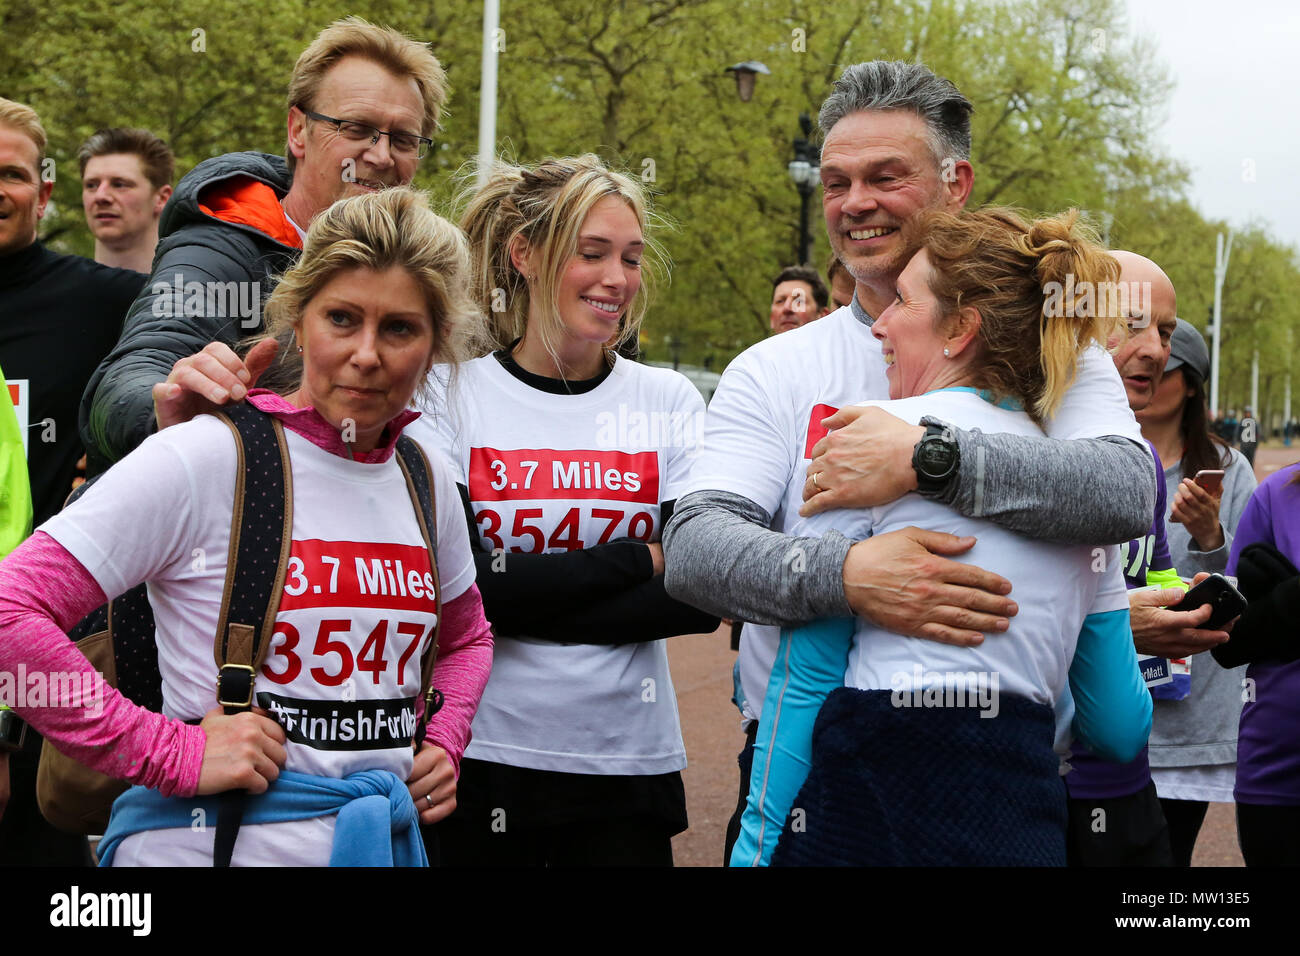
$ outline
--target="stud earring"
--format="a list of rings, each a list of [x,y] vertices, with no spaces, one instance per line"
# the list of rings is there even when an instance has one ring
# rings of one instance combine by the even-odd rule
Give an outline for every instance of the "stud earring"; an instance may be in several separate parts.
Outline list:
[[[950,357],[950,349],[946,347],[945,347],[943,351],[944,356],[946,357]]]

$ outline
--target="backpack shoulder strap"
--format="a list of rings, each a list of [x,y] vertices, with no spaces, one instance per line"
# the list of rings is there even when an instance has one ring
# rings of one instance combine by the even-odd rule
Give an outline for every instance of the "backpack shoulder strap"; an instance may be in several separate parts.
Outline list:
[[[403,434],[397,441],[396,452],[399,465],[404,475],[420,529],[428,552],[436,593],[436,616],[431,643],[422,661],[421,684],[425,694],[425,706],[415,739],[416,750],[423,743],[428,719],[442,707],[442,695],[432,685],[442,621],[442,592],[437,562],[437,529],[436,494],[430,464],[420,444]]]
[[[285,578],[292,541],[292,479],[283,428],[278,421],[244,402],[227,407],[217,416],[227,424],[235,439],[238,460],[225,583],[214,646],[214,658],[218,668],[218,701],[229,715],[252,707],[255,672],[267,654]]]
[[[217,699],[227,716],[251,710],[256,672],[267,653],[286,573],[292,541],[292,481],[288,452],[281,423],[245,402],[226,407],[218,416],[233,432],[238,458],[225,583],[214,644],[214,657],[218,668]],[[228,790],[220,795],[213,853],[214,867],[230,867],[248,795],[244,790]]]

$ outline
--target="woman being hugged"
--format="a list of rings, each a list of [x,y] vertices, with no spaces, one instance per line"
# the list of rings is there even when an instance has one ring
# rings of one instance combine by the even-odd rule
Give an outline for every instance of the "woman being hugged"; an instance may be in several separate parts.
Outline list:
[[[1059,775],[1070,723],[1097,750],[1130,760],[1146,741],[1151,711],[1129,632],[1128,599],[1115,549],[1060,545],[1025,538],[986,520],[966,518],[940,502],[910,493],[895,502],[863,511],[828,511],[812,516],[795,534],[818,534],[834,527],[854,539],[911,526],[976,538],[968,560],[1011,581],[1019,610],[1007,631],[971,647],[955,647],[893,634],[866,620],[820,623],[784,632],[762,713],[743,831],[731,858],[736,865],[1055,865],[1065,865],[1066,801]],[[1084,236],[1073,213],[1028,224],[1010,210],[928,214],[910,236],[918,249],[897,280],[897,299],[871,326],[888,374],[890,402],[869,402],[938,436],[946,426],[1037,436],[1056,410],[1087,350],[1107,341],[1119,318],[1062,299],[1071,289],[1099,291],[1118,277],[1117,262]]]
[[[276,372],[283,390],[254,389],[240,415],[269,417],[282,437],[292,525],[273,600],[264,661],[251,670],[254,710],[235,714],[218,707],[213,636],[226,612],[223,593],[232,535],[232,501],[262,507],[242,490],[246,464],[229,425],[210,414],[162,430],[121,461],[0,565],[0,670],[94,673],[64,631],[106,599],[148,581],[162,676],[163,714],[151,713],[106,688],[101,715],[83,706],[19,709],[58,749],[96,769],[138,785],[118,799],[100,854],[112,865],[206,865],[214,860],[214,835],[225,804],[205,796],[249,790],[232,856],[234,865],[424,862],[416,822],[435,823],[455,807],[455,771],[490,664],[491,649],[452,475],[435,453],[424,459],[435,502],[429,529],[394,450],[411,419],[410,401],[436,359],[453,363],[478,315],[468,296],[466,245],[455,227],[431,212],[423,195],[396,189],[337,202],[311,224],[300,261],[284,275],[267,305],[268,323],[286,361]],[[433,683],[445,700],[414,748],[412,738],[424,689],[420,663],[433,641],[441,603],[442,624]],[[419,446],[405,446],[404,456],[422,458]],[[250,454],[247,475],[262,468]],[[436,565],[427,544],[436,539]]]
[[[439,828],[443,864],[671,864],[670,837],[687,826],[680,771],[686,762],[663,637],[713,630],[718,620],[669,598],[664,589],[660,532],[686,476],[703,415],[703,399],[683,375],[627,361],[617,347],[634,342],[647,305],[649,274],[658,257],[645,232],[647,203],[638,184],[589,155],[523,167],[500,165],[469,201],[461,222],[473,249],[477,300],[491,318],[491,352],[463,366],[449,415],[430,415],[437,440],[458,471],[486,609],[498,638],[492,675],[474,723],[455,814]]]

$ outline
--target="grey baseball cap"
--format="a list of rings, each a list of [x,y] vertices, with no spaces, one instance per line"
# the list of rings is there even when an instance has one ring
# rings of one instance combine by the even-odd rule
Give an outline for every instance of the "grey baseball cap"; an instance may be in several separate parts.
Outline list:
[[[1165,372],[1171,371],[1185,364],[1197,373],[1203,382],[1209,379],[1210,357],[1202,334],[1188,321],[1179,318],[1171,338],[1171,346],[1170,357],[1165,367]]]

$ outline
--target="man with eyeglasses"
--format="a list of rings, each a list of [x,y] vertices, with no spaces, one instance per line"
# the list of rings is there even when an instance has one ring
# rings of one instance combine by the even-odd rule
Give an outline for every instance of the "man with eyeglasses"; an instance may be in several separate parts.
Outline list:
[[[154,430],[187,419],[213,405],[240,399],[275,355],[272,348],[250,353],[247,366],[234,356],[233,345],[262,328],[261,306],[272,290],[274,279],[298,257],[309,223],[337,199],[410,182],[429,147],[447,91],[446,75],[427,45],[350,16],[329,25],[299,57],[289,84],[285,159],[260,152],[231,153],[202,162],[183,178],[163,213],[152,276],[130,310],[119,343],[92,377],[82,400],[80,427],[90,457],[88,474],[95,475],[129,452]]]

